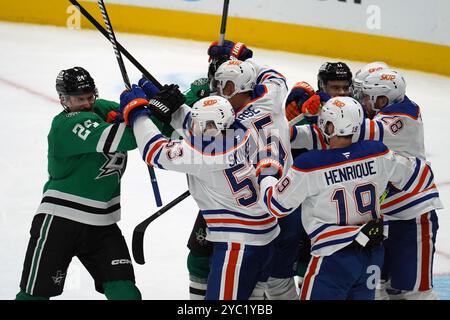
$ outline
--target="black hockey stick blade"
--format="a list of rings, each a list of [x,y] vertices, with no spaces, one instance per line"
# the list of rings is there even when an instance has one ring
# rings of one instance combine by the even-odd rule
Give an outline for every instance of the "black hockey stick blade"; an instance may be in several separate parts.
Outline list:
[[[190,195],[190,191],[186,191],[159,210],[143,221],[136,226],[133,232],[132,241],[132,249],[134,260],[139,264],[145,264],[144,251],[144,238],[145,232],[149,224],[157,218],[186,198]]]

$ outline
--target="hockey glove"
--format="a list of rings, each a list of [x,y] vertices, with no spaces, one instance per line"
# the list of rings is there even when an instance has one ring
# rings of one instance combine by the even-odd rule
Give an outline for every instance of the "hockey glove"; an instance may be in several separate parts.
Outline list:
[[[306,101],[311,97],[315,95],[314,89],[306,82],[297,82],[291,90],[286,100],[286,117],[288,121],[292,120],[299,115],[302,111],[302,104]]]
[[[268,158],[264,159],[261,159],[256,165],[256,174],[258,185],[265,177],[269,176],[272,176],[278,179],[282,176],[283,168],[281,164],[279,162],[272,158]]]
[[[161,91],[153,98],[149,102],[149,108],[153,115],[157,118],[164,123],[170,123],[171,119],[171,115],[186,101],[185,97],[180,91],[178,85],[170,84],[172,85],[165,85]]]
[[[220,57],[226,56],[228,60],[230,56],[232,56],[239,60],[244,61],[249,58],[253,56],[252,50],[248,49],[244,43],[239,42],[235,42],[227,40],[224,40],[223,46],[219,46],[217,41],[212,42],[209,47],[207,52],[209,56],[209,61],[216,59]]]
[[[120,123],[124,122],[124,120],[122,115],[120,112],[113,110],[109,112],[108,113],[106,118],[106,122],[109,123]]]
[[[122,114],[125,122],[125,124],[132,126],[134,122],[138,115],[145,114],[150,114],[149,110],[146,108],[148,101],[145,93],[142,88],[134,84],[133,83],[131,91],[124,91],[120,96],[120,106],[119,110]]]
[[[215,79],[215,74],[218,68],[225,62],[229,60],[229,56],[225,55],[217,57],[210,59],[210,63],[208,69],[208,78],[211,92],[216,92],[217,90],[217,82]]]
[[[360,246],[370,250],[371,249],[376,247],[380,245],[384,239],[383,230],[383,221],[381,218],[377,218],[366,223],[361,229],[354,241],[354,242]]]
[[[152,99],[156,94],[160,92],[160,90],[149,80],[143,75],[141,79],[139,80],[138,84],[144,91],[147,97],[147,99]]]

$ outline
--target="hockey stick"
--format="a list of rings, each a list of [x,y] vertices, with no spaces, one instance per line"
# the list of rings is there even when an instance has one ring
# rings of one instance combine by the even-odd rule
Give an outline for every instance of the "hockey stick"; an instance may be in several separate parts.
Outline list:
[[[148,79],[160,89],[163,87],[145,68],[116,40],[116,46],[119,51]],[[75,0],[69,0],[80,12],[104,37],[110,41],[109,33],[97,22],[95,18],[86,11],[84,7]]]
[[[289,121],[289,126],[293,126],[297,123],[303,120],[305,116],[304,115],[302,112],[301,114],[300,114],[294,118]]]
[[[131,86],[127,72],[120,51],[118,50],[116,37],[113,29],[103,0],[98,0],[98,4],[100,8],[105,24],[107,28],[107,32],[109,36],[109,39],[113,47],[119,66],[126,89],[129,91],[131,90]],[[157,182],[155,173],[153,167],[147,166],[154,194],[157,207],[161,207],[162,203],[159,188]]]
[[[104,3],[103,0],[99,0],[97,1],[101,11],[103,19],[107,28],[108,35],[117,59],[123,80],[127,91],[131,91],[131,85],[122,57],[117,47],[117,42],[114,31],[113,29]]]
[[[137,263],[144,264],[143,244],[144,234],[147,226],[154,220],[162,214],[167,211],[190,195],[188,190],[174,200],[159,210],[159,211],[136,226],[133,232],[132,251],[136,261],[143,261]],[[163,87],[127,50],[116,40],[116,47],[142,74],[160,89]],[[111,41],[108,32],[97,22],[95,18],[86,11],[84,7],[75,0],[69,0],[83,15],[96,29],[102,33],[105,38]]]
[[[138,264],[145,264],[144,253],[144,247],[143,249],[145,231],[149,224],[164,213],[170,209],[189,196],[190,194],[189,190],[188,190],[158,211],[142,222],[136,226],[133,232],[132,244],[132,248],[133,256],[135,260]],[[219,45],[223,45],[225,35],[229,4],[229,0],[224,0],[221,24],[219,41]]]
[[[226,27],[228,14],[229,0],[224,0],[224,2],[222,14],[222,18],[221,23],[219,40],[218,45],[221,46],[222,46],[225,38]]]
[[[133,232],[132,243],[132,248],[133,256],[135,260],[138,264],[143,264],[145,263],[143,246],[144,240],[145,231],[149,224],[157,218],[186,198],[191,194],[188,190],[182,194],[159,210],[143,221],[136,226]]]

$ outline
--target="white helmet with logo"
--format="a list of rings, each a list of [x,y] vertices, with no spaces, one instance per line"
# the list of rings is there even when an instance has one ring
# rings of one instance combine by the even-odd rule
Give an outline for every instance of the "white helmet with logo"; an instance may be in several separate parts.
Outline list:
[[[382,69],[367,76],[363,83],[362,90],[363,94],[369,96],[369,100],[372,108],[376,111],[374,107],[376,102],[377,98],[383,96],[388,98],[388,105],[399,102],[403,101],[405,95],[406,89],[406,83],[401,73],[396,70],[389,68],[385,69]]]
[[[364,112],[362,107],[358,101],[350,97],[335,97],[331,99],[322,107],[318,117],[318,125],[323,134],[328,140],[335,136],[348,136],[356,133],[364,120]],[[329,134],[326,133],[326,127],[328,123],[332,123],[334,127],[333,133]]]
[[[235,114],[232,106],[227,99],[219,96],[209,96],[198,101],[193,105],[191,113],[191,130],[195,136],[199,136],[203,135],[216,136],[222,131],[230,127],[235,122]]]
[[[386,63],[377,61],[378,62],[373,62],[366,65],[356,72],[355,76],[353,79],[353,97],[359,101],[361,104],[362,102],[362,86],[365,79],[371,74],[380,70],[389,68],[389,67]]]
[[[252,91],[256,83],[256,71],[253,65],[249,62],[232,59],[227,61],[220,65],[216,72],[214,77],[216,81],[217,85],[218,93],[223,97],[228,99],[239,93],[244,92]],[[233,93],[226,95],[223,92],[224,87],[228,81],[234,83],[235,89]]]

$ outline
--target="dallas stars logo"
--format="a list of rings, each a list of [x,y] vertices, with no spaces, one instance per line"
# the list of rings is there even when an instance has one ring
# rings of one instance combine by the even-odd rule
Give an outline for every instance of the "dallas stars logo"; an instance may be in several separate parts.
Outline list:
[[[66,275],[65,273],[64,273],[60,270],[58,270],[55,276],[52,276],[52,278],[53,282],[57,285],[61,285]]]
[[[111,175],[116,174],[118,178],[119,182],[121,180],[120,179],[123,174],[126,164],[127,160],[127,156],[125,153],[117,152],[115,153],[103,153],[103,154],[107,160],[102,166],[100,169],[101,173],[95,178],[97,179],[102,178]]]

